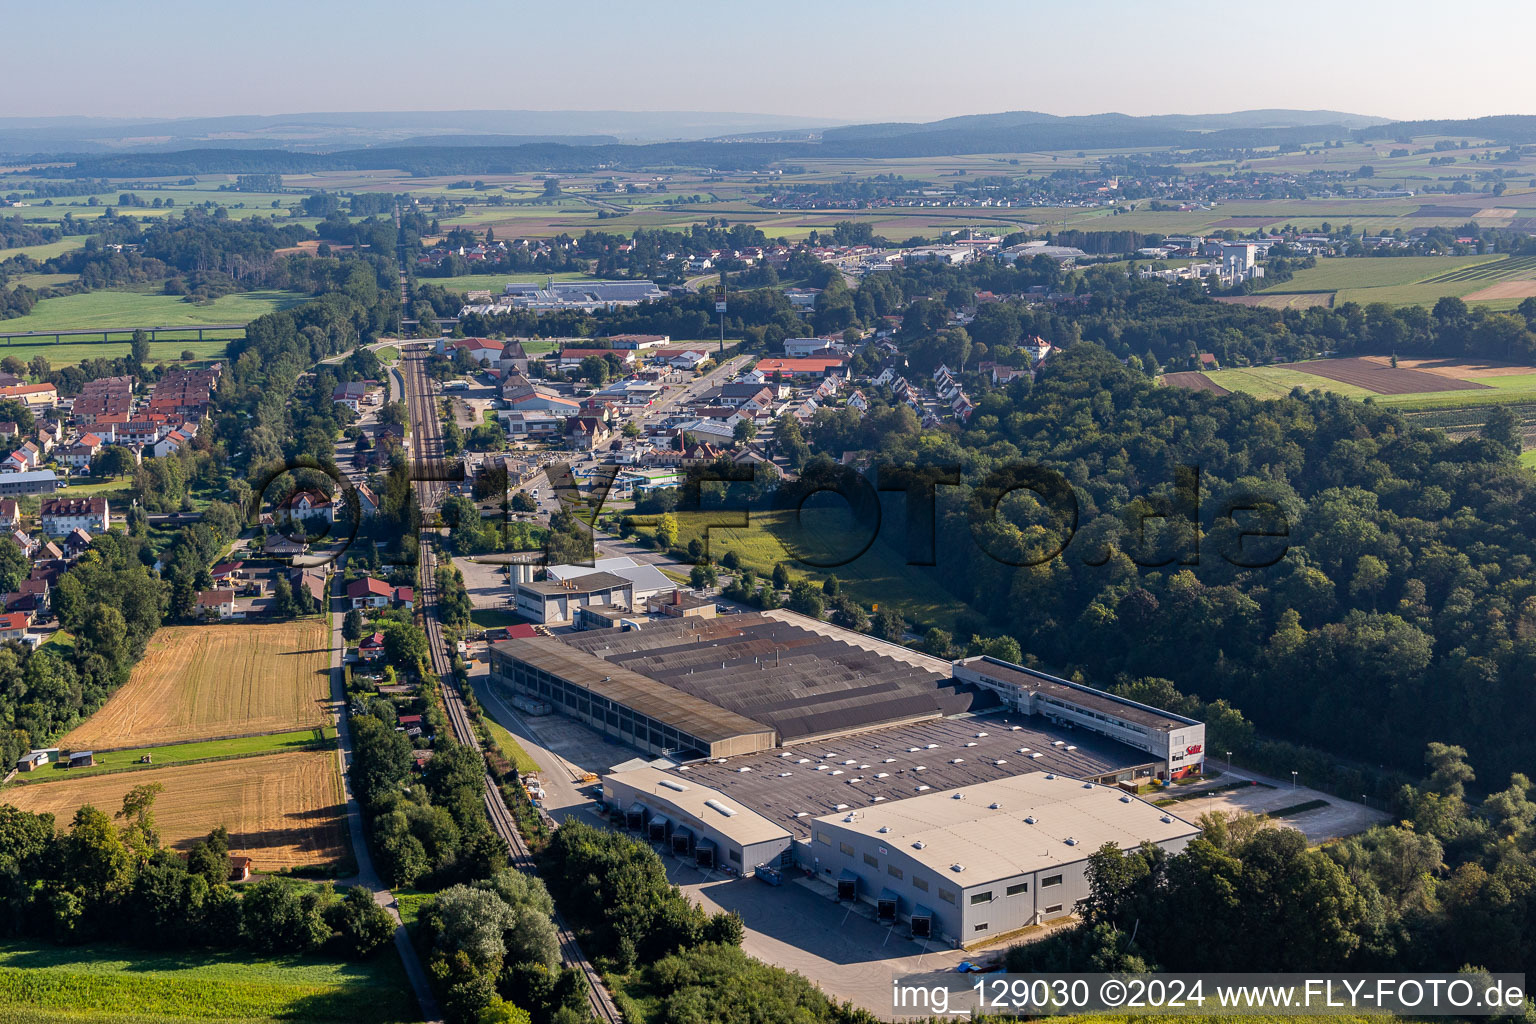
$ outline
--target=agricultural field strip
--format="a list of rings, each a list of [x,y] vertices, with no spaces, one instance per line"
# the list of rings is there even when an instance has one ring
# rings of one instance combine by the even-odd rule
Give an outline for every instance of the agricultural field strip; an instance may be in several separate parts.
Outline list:
[[[153,779],[164,787],[155,804],[156,820],[165,846],[185,850],[221,823],[230,830],[232,853],[252,857],[258,870],[266,871],[331,863],[345,856],[347,845],[344,799],[334,751],[302,751],[202,764],[169,766],[153,772]],[[53,813],[59,822],[68,822],[79,808],[87,803],[110,812],[119,807],[126,792],[143,781],[138,773],[128,772],[4,789],[0,799],[25,811]]]
[[[212,625],[163,627],[151,640],[145,655],[127,682],[94,715],[61,739],[60,745],[73,749],[114,748],[134,744],[149,747],[263,732],[284,732],[329,724],[329,637],[319,619],[268,625]]]
[[[268,733],[155,747],[140,747],[109,751],[93,751],[96,763],[92,767],[62,768],[55,764],[16,776],[10,785],[36,785],[128,771],[151,771],[163,767],[268,755],[296,750],[329,749],[334,745],[335,730],[319,727],[283,733]]]

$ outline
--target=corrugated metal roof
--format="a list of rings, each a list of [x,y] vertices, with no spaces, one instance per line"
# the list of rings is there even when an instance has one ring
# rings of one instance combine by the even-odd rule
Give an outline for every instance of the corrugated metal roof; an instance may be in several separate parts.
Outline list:
[[[705,743],[712,743],[743,735],[773,735],[771,727],[693,696],[569,646],[556,639],[539,637],[534,639],[511,639],[494,644],[492,655],[515,659],[669,725]]]

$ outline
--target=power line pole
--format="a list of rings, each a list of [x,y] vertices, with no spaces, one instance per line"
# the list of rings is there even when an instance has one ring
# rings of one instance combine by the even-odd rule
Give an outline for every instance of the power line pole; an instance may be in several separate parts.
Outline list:
[[[716,310],[719,316],[720,328],[720,339],[718,355],[723,356],[725,335],[724,318],[727,308],[727,280],[726,271],[722,268],[720,276],[721,281],[719,295],[716,302]]]

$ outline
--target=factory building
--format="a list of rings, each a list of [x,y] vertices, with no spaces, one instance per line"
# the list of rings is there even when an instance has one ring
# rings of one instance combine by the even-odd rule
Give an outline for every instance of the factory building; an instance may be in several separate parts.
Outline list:
[[[516,613],[534,622],[546,624],[570,622],[574,619],[577,609],[586,606],[614,606],[632,607],[634,602],[633,583],[627,579],[607,572],[592,572],[564,580],[522,581],[515,583]]]
[[[791,862],[792,836],[788,831],[719,792],[694,780],[648,767],[604,776],[604,796],[617,823],[637,832],[677,856],[690,858],[701,867],[724,869],[746,874],[759,865]]]
[[[683,759],[749,753],[774,746],[774,730],[745,717],[571,647],[554,638],[512,639],[493,645],[490,656],[490,679],[518,696],[539,699],[604,734],[648,752]]]
[[[1094,732],[1148,753],[1160,762],[1155,777],[1167,780],[1199,771],[1204,756],[1205,726],[1198,721],[1122,698],[1093,688],[990,657],[973,657],[956,662],[953,669],[954,678],[995,692],[1005,706],[1026,714],[1037,715],[1063,726]]]
[[[1070,914],[1088,893],[1087,859],[1107,842],[1128,850],[1148,841],[1176,854],[1200,833],[1198,826],[1121,790],[1046,772],[1035,772],[981,784],[823,816],[814,820],[812,840],[800,854],[805,865],[839,889],[839,897],[874,903],[880,919],[909,921],[913,934],[968,946]]]

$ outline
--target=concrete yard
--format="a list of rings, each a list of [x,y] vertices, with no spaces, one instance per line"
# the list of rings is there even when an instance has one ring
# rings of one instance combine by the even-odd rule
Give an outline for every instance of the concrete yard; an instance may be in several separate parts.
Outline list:
[[[1327,801],[1328,806],[1275,820],[1275,824],[1300,830],[1313,845],[1361,832],[1390,820],[1390,816],[1383,811],[1303,786],[1293,789],[1291,780],[1282,781],[1242,769],[1227,769],[1221,761],[1207,763],[1222,773],[1208,783],[1175,788],[1169,795],[1183,796],[1188,793],[1199,793],[1236,781],[1255,782],[1254,786],[1190,797],[1171,805],[1168,809],[1189,820],[1211,811],[1257,814],[1319,800]]]
[[[469,557],[455,557],[453,561],[463,574],[472,609],[511,609],[510,599],[511,591],[505,573],[507,568],[503,565],[479,561]]]

